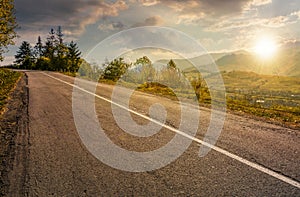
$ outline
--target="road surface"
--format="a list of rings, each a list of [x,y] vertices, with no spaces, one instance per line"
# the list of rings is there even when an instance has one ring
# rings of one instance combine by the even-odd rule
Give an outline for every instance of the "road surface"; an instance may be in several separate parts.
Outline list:
[[[231,114],[227,114],[223,130],[216,144],[216,149],[211,151],[204,157],[199,157],[199,148],[209,123],[210,110],[201,108],[201,118],[198,131],[190,146],[178,159],[163,168],[146,172],[128,172],[110,167],[99,160],[89,152],[76,130],[72,109],[73,78],[56,73],[44,72],[26,72],[28,79],[29,98],[28,102],[28,130],[24,134],[28,140],[23,151],[16,152],[17,157],[21,158],[23,165],[15,164],[10,176],[10,187],[8,196],[300,196],[300,135],[299,131],[252,119]],[[122,131],[116,123],[112,114],[111,103],[96,97],[96,111],[98,119],[109,138],[117,145],[126,149],[141,152],[158,149],[174,137],[175,133],[165,128],[153,136],[145,138],[134,137]],[[147,115],[151,104],[158,102],[165,106],[168,114],[166,124],[176,128],[180,125],[178,113],[180,109],[177,103],[166,98],[161,98],[143,93],[136,92],[130,101],[130,109],[134,110],[141,114]],[[105,84],[97,88],[96,95],[109,99],[113,87]],[[131,116],[138,124],[145,124],[150,121],[136,115]],[[128,162],[124,159],[124,165]]]

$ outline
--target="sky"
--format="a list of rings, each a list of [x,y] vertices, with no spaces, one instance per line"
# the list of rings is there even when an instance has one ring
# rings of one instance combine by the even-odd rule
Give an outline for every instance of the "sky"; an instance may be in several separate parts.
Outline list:
[[[73,40],[77,43],[84,56],[88,54],[97,44],[115,34],[119,32],[133,28],[147,26],[166,27],[171,28],[188,36],[195,40],[208,52],[219,52],[241,50],[251,50],[257,40],[261,37],[270,37],[275,40],[278,45],[283,45],[300,41],[300,0],[264,0],[50,0],[15,0],[15,5],[17,21],[19,26],[17,32],[19,36],[16,40],[16,45],[8,48],[10,50],[5,56],[5,61],[0,64],[7,64],[13,62],[15,53],[22,41],[27,41],[34,45],[40,35],[44,41],[50,29],[58,26],[62,26],[63,31],[66,43]],[[156,39],[161,43],[178,43],[177,36],[170,36],[162,33],[159,37],[152,39]],[[134,42],[144,42],[140,39],[130,39]],[[143,37],[147,39],[148,33]]]

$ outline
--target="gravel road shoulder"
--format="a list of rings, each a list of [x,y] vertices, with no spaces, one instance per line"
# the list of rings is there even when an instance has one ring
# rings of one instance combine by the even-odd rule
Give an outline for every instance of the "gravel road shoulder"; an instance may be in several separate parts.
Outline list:
[[[29,152],[29,144],[28,121],[28,99],[27,76],[23,75],[20,80],[19,80],[15,89],[12,93],[9,100],[7,104],[7,110],[0,118],[0,178],[0,196],[4,196],[8,194],[12,196],[23,196],[27,193],[25,184],[28,177],[26,171],[28,161],[27,160]]]

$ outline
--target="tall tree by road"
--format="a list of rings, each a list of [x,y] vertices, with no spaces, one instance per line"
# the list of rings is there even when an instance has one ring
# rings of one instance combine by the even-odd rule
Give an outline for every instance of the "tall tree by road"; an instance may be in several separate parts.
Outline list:
[[[34,57],[32,49],[30,45],[27,41],[23,41],[20,47],[15,56],[16,61],[14,62],[17,63],[19,66],[19,68],[26,69],[32,69],[32,68],[34,64]]]
[[[68,47],[67,60],[68,58],[68,66],[67,70],[73,72],[77,72],[79,68],[81,62],[81,58],[80,57],[81,53],[78,48],[77,44],[73,41],[71,41]]]
[[[54,57],[55,49],[56,42],[55,33],[53,28],[52,27],[47,38],[47,40],[44,47],[45,47],[44,54],[44,56],[50,59],[52,59]]]
[[[3,52],[4,54],[7,50],[7,46],[15,44],[14,43],[13,39],[17,36],[15,30],[17,26],[16,19],[14,12],[14,0],[1,0],[0,3],[0,61],[4,61]]]
[[[34,47],[34,55],[36,60],[35,63],[35,69],[43,70],[47,70],[48,69],[50,60],[44,57],[45,51],[45,47],[42,42],[42,40],[40,36],[38,36],[38,40]]]
[[[40,36],[38,36],[38,40],[35,46],[34,47],[34,53],[36,57],[37,58],[41,58],[39,57],[43,56],[43,44]]]
[[[60,70],[66,71],[67,69],[67,62],[66,58],[65,58],[68,51],[68,48],[64,42],[62,30],[61,26],[58,26],[56,33],[56,46],[55,48],[56,52],[55,63],[56,67]]]
[[[63,36],[65,35],[63,35],[61,26],[58,26],[56,34],[59,44],[63,44]]]
[[[55,30],[52,27],[48,35],[47,40],[44,47],[44,57],[48,59],[49,60],[48,65],[48,70],[58,70],[58,66],[59,67],[56,63],[57,49],[58,41],[57,39]]]

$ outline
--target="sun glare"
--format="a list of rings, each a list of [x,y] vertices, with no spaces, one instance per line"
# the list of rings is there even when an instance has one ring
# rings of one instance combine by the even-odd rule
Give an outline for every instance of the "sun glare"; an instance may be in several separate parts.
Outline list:
[[[260,38],[262,39],[258,40],[254,48],[255,53],[262,58],[267,59],[273,57],[276,52],[278,47],[277,46],[276,42],[273,39],[269,38]]]

